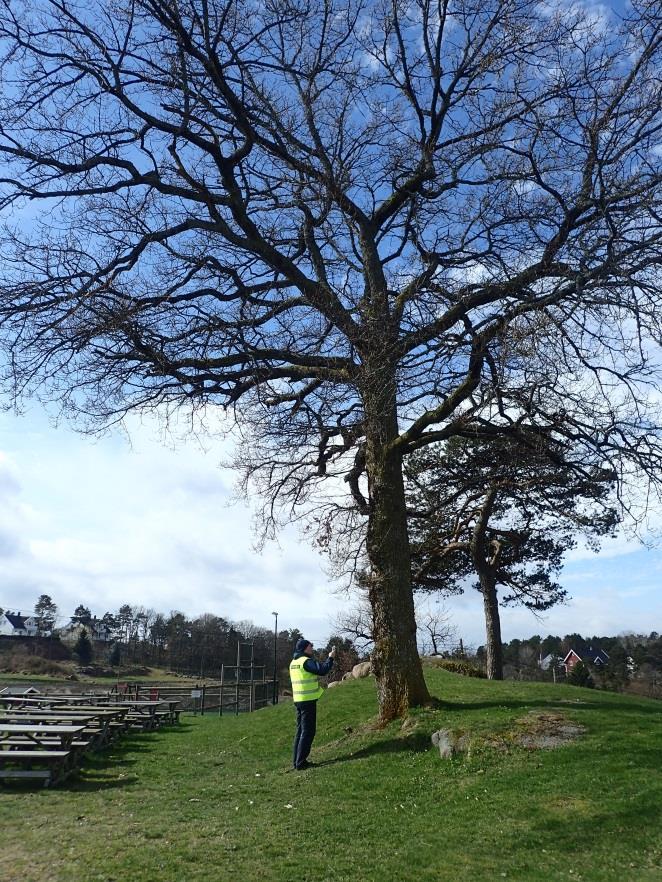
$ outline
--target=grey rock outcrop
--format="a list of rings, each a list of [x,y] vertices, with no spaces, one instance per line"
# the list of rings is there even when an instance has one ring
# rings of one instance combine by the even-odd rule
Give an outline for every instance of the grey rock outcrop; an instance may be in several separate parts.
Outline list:
[[[431,737],[433,745],[439,749],[440,758],[447,759],[459,754],[469,753],[469,736],[466,734],[458,734],[448,729],[442,729],[433,733]]]
[[[358,664],[354,666],[351,673],[353,678],[358,679],[369,676],[371,673],[371,661],[367,661]]]

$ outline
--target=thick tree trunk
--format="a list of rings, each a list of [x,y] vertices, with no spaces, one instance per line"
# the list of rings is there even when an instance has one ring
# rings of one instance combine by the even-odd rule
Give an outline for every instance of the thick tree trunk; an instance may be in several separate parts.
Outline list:
[[[370,506],[367,536],[367,551],[371,567],[369,593],[373,616],[374,650],[372,661],[377,681],[380,717],[383,722],[405,715],[408,709],[430,700],[417,647],[409,545],[401,456],[390,448],[388,443],[398,436],[394,394],[385,402],[385,388],[383,384],[376,395],[365,395],[366,421],[366,468],[369,482]]]
[[[503,680],[503,657],[500,624],[500,616],[496,586],[493,578],[487,573],[481,573],[480,582],[483,598],[486,633],[486,670],[488,679]]]

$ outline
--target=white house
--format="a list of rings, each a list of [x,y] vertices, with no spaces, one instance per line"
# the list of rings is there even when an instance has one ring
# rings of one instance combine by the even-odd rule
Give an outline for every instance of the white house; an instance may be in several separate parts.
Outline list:
[[[112,641],[112,637],[110,629],[100,620],[96,618],[92,618],[88,623],[82,623],[77,620],[73,620],[59,630],[58,633],[63,642],[68,643],[73,643],[77,641],[82,631],[85,630],[87,634],[92,640],[106,642]]]
[[[20,611],[15,612],[7,611],[0,616],[0,635],[10,636],[32,637],[38,635],[38,628],[34,616],[30,615],[25,616],[21,615]]]

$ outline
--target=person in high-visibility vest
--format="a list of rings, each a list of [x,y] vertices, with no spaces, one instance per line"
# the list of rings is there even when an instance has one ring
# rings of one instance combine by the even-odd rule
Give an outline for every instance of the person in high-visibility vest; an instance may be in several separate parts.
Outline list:
[[[308,758],[316,732],[316,715],[317,701],[324,692],[319,683],[319,677],[326,675],[332,667],[336,652],[335,646],[331,651],[326,661],[318,662],[313,657],[313,643],[301,637],[296,644],[293,658],[289,669],[292,686],[293,700],[296,711],[296,730],[293,749],[293,769],[300,771],[315,765]]]

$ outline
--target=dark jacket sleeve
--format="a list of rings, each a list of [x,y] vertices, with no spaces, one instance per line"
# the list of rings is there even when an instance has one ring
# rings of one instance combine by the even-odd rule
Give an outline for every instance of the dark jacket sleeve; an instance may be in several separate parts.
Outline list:
[[[328,658],[323,662],[319,662],[309,657],[304,663],[303,666],[306,671],[317,676],[325,676],[331,669],[333,665],[333,658]]]

